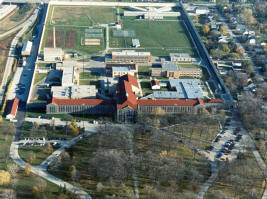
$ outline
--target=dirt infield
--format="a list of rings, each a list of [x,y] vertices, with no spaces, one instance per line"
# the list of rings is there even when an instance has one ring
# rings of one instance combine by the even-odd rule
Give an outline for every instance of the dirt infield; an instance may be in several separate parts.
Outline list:
[[[46,45],[44,46],[49,47],[53,47],[53,30],[49,30],[47,33]]]
[[[70,30],[66,31],[65,46],[65,48],[71,48],[75,47],[76,33],[76,31],[75,31]]]
[[[59,48],[63,45],[62,44],[63,39],[64,31],[60,30],[56,30],[56,47],[60,47]]]

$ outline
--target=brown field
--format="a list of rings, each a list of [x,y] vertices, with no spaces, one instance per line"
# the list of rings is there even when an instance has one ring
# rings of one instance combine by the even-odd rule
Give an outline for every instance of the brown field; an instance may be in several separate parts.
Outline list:
[[[15,34],[13,35],[12,35],[8,37],[1,40],[0,41],[0,83],[2,80],[3,75],[5,68],[5,66],[7,58],[9,51],[10,45],[12,41],[13,37],[14,39]]]
[[[56,47],[61,47],[62,45],[63,38],[64,32],[65,31],[60,30],[56,30]]]
[[[65,46],[67,48],[71,48],[75,47],[76,32],[76,31],[75,31],[70,30],[66,31]]]
[[[49,30],[47,33],[46,45],[44,46],[49,47],[53,47],[53,30]]]

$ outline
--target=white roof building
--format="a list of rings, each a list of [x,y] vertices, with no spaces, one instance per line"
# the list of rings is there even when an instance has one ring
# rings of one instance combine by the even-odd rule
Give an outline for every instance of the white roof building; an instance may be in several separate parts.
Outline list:
[[[85,99],[96,98],[96,95],[98,91],[95,85],[75,85],[73,86],[53,86],[51,89],[52,95],[54,98],[61,99]]]
[[[196,15],[207,14],[209,13],[209,9],[205,7],[199,7],[195,8],[195,13]]]
[[[62,49],[63,48],[44,48],[44,61],[51,62],[56,62],[61,61],[63,60],[64,52]]]
[[[151,56],[151,53],[149,52],[137,52],[133,50],[123,50],[125,51],[117,52],[112,52],[112,56],[128,56],[126,55],[133,56]]]
[[[74,68],[73,66],[71,67],[66,67],[63,69],[62,82],[62,86],[73,86],[74,84]]]
[[[31,41],[27,41],[26,43],[25,41],[21,51],[21,55],[24,56],[29,56],[31,54],[32,46],[32,42]]]
[[[132,6],[129,6],[134,10],[132,11],[124,11],[124,16],[143,16],[145,20],[146,19],[151,20],[163,19],[164,16],[169,17],[171,16],[174,17],[180,16],[180,12],[173,12],[171,7],[162,7],[158,8],[152,7],[144,8]]]
[[[183,61],[196,61],[196,60],[195,58],[190,56],[189,54],[185,53],[170,53],[170,58],[172,62]]]
[[[139,39],[132,39],[132,46],[136,48],[140,47],[140,43]]]

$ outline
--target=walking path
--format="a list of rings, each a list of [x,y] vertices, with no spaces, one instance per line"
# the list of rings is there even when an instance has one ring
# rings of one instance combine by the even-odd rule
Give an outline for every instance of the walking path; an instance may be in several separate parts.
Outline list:
[[[86,136],[88,136],[94,133],[96,133],[97,126],[95,125],[91,125],[91,127],[85,127],[85,133],[82,134],[70,140],[63,142],[61,147],[53,153],[43,162],[38,166],[31,166],[31,172],[61,187],[64,187],[69,191],[73,193],[79,197],[81,199],[91,199],[91,196],[83,190],[81,188],[73,186],[73,185],[58,178],[52,175],[47,172],[47,167],[55,158],[59,156],[61,152],[75,144],[79,141]],[[10,149],[10,156],[16,164],[23,168],[27,167],[27,163],[23,161],[20,157],[18,153],[19,142],[12,142]]]

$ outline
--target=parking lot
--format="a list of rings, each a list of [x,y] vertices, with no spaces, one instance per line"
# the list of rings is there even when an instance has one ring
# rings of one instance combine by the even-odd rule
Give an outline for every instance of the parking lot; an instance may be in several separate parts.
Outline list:
[[[234,120],[229,117],[228,117],[226,121],[225,127],[220,131],[214,140],[211,146],[206,149],[209,151],[209,159],[212,161],[217,160],[224,161],[228,160],[230,161],[236,158],[239,152],[245,150],[246,142],[247,138],[248,139],[244,133],[244,129],[240,128],[241,124],[240,122]]]

